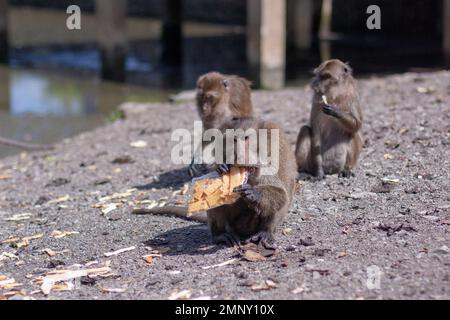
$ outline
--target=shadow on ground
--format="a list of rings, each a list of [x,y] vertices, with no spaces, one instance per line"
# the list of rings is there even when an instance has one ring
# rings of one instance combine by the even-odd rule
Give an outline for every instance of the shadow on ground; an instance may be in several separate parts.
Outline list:
[[[212,254],[218,251],[218,250],[226,248],[225,246],[215,245],[213,243],[207,226],[203,224],[193,225],[167,231],[145,241],[144,244],[153,248],[157,248],[166,247],[170,249],[165,255],[170,255],[174,256],[179,255],[203,255]]]

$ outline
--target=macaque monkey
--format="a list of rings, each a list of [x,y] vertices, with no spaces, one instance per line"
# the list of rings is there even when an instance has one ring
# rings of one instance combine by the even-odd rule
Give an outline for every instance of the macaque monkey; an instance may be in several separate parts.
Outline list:
[[[197,88],[196,101],[198,112],[203,124],[204,130],[213,129],[220,129],[226,123],[234,118],[239,118],[251,116],[253,112],[251,97],[251,83],[245,79],[234,75],[224,75],[217,72],[210,72],[200,77],[197,82]],[[195,164],[193,159],[189,169],[189,174],[193,177],[200,174],[205,165]],[[201,151],[210,143],[208,142],[202,142]]]
[[[216,170],[222,174],[228,172],[233,164],[246,168],[248,172],[248,179],[247,183],[233,190],[241,195],[235,203],[208,210],[206,215],[194,215],[193,218],[198,221],[207,222],[214,242],[240,246],[241,241],[256,243],[269,250],[276,249],[273,236],[276,228],[287,214],[293,200],[296,182],[296,167],[295,158],[284,132],[277,125],[250,117],[238,119],[233,119],[221,126],[225,134],[226,129],[242,129],[242,135],[235,135],[230,145],[224,141],[224,164],[216,164]],[[188,208],[175,207],[153,209],[138,209],[133,212],[139,214],[165,214],[186,218]],[[262,149],[268,152],[268,160],[276,159],[276,165],[271,172],[263,171],[267,166],[271,167],[275,164],[261,161],[252,162],[250,153],[256,152],[256,159],[260,160]],[[262,139],[259,135],[260,129],[267,130],[267,139]],[[251,139],[256,139],[253,144],[254,148],[250,148]],[[239,143],[245,147],[240,148]]]
[[[236,153],[234,157],[236,165],[247,168],[249,175],[247,183],[235,189],[241,196],[236,203],[212,209],[207,212],[209,228],[215,242],[225,242],[229,244],[238,244],[242,241],[250,241],[261,245],[267,249],[275,249],[273,236],[276,228],[287,214],[293,200],[296,182],[296,169],[295,158],[283,130],[275,124],[250,117],[233,120],[227,125],[227,129],[241,129],[245,131],[245,152],[243,163],[235,160],[239,157],[238,152],[241,152],[236,141],[232,151]],[[266,166],[274,164],[264,164],[259,161],[255,163],[249,162],[250,156],[249,144],[251,138],[256,138],[255,150],[256,158],[260,159],[262,150],[267,150],[271,160],[276,159],[277,165],[276,170],[267,175],[263,170]],[[234,163],[224,160],[224,165],[219,166],[218,172],[227,172]],[[262,139],[259,135],[260,129],[267,132],[267,139]],[[228,146],[224,146],[225,155],[230,152]],[[249,129],[253,129],[257,134],[253,135]],[[272,142],[276,148],[272,149]],[[274,151],[276,155],[270,152]]]
[[[362,122],[362,113],[360,107],[358,88],[356,80],[353,78],[350,66],[336,59],[323,62],[314,72],[315,75],[311,85],[314,92],[310,121],[310,126],[306,125],[302,127],[298,136],[296,147],[296,155],[298,171],[310,174],[319,180],[325,178],[325,174],[338,174],[342,177],[349,177],[354,176],[351,170],[355,166],[362,148],[363,142],[361,130]]]

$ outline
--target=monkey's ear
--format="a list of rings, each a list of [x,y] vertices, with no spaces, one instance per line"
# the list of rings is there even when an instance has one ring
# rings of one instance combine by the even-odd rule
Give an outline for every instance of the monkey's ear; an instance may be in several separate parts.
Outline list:
[[[223,83],[223,85],[227,92],[229,89],[229,83],[228,79],[224,79],[222,83]]]
[[[344,72],[347,74],[352,75],[353,73],[353,69],[350,67],[349,62],[345,62],[344,65]]]

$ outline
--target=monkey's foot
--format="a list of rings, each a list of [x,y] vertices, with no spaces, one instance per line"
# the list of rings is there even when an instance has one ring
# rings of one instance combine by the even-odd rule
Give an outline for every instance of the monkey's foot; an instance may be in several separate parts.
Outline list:
[[[345,170],[339,173],[339,178],[348,178],[355,177],[355,174],[350,170]]]
[[[222,164],[215,170],[221,175],[228,174],[230,172],[231,168],[231,166],[226,164]]]
[[[206,166],[203,164],[191,164],[188,169],[188,172],[191,177],[197,177],[201,175],[205,170]]]
[[[231,247],[236,247],[240,249],[241,247],[241,240],[237,236],[232,233],[227,232],[229,233],[225,233],[215,236],[213,236],[213,242],[216,244],[224,244]]]
[[[249,184],[244,184],[235,188],[233,191],[240,194],[245,200],[252,204],[255,204],[261,201],[261,194],[254,187]]]
[[[276,250],[277,248],[273,237],[272,234],[266,231],[261,231],[245,241],[248,243],[251,242],[263,247],[264,249],[269,250]]]

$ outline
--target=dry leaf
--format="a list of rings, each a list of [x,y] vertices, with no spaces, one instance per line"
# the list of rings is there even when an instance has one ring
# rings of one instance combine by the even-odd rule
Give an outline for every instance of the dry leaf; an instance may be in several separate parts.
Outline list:
[[[152,263],[153,265],[153,257],[152,255],[148,255],[143,257],[147,264],[151,265]]]
[[[345,251],[341,252],[340,252],[337,257],[340,258],[347,256],[349,254]]]
[[[147,147],[147,142],[145,141],[140,140],[138,141],[137,141],[130,143],[130,146],[134,148],[143,148]]]
[[[7,278],[3,280],[0,280],[0,289],[4,289],[9,290],[14,289],[14,288],[22,286],[22,284],[16,282],[14,278]]]
[[[114,203],[110,204],[108,204],[104,206],[101,210],[103,215],[106,215],[111,212],[117,209],[117,205]]]
[[[134,246],[132,247],[122,249],[112,252],[104,253],[104,254],[106,257],[115,256],[125,252],[131,251],[136,249],[136,247]]]
[[[441,224],[450,225],[450,218],[449,220],[445,220],[441,221]]]
[[[274,282],[270,280],[267,280],[262,283],[254,285],[250,288],[254,291],[270,290],[270,289],[274,288],[278,287],[277,286]]]
[[[53,290],[53,286],[59,282],[65,282],[73,279],[80,278],[86,276],[99,276],[111,273],[111,268],[108,266],[99,268],[79,270],[54,270],[49,272],[47,276],[38,278],[35,281],[36,283],[41,284],[41,290],[46,296]]]
[[[298,287],[291,291],[293,294],[300,294],[304,292],[306,290],[302,287]]]
[[[51,257],[52,257],[56,256],[56,252],[48,248],[44,249],[42,251]]]
[[[190,290],[182,290],[184,291],[176,292],[173,293],[169,296],[168,300],[185,300],[190,299],[192,294],[191,294]]]
[[[32,216],[32,214],[30,213],[25,213],[21,214],[16,214],[9,218],[4,218],[5,221],[22,221],[30,219]]]
[[[286,228],[282,230],[282,234],[286,236],[287,235],[291,233],[292,231],[292,229],[290,228]]]
[[[75,231],[63,231],[55,230],[51,233],[50,237],[52,237],[56,239],[58,239],[73,235],[79,234],[79,232]]]
[[[391,160],[395,158],[390,154],[386,153],[388,154],[384,154],[384,159],[387,160]]]
[[[103,288],[100,290],[106,293],[121,293],[126,292],[126,289],[122,288]]]
[[[69,197],[71,196],[68,195],[55,199],[48,201],[47,204],[57,204],[59,203],[68,201],[71,198]]]
[[[268,259],[259,253],[252,250],[246,250],[243,256],[243,259],[248,261],[251,262],[258,262],[265,261]]]
[[[205,266],[201,268],[204,270],[215,268],[222,267],[233,263],[238,260],[236,259],[233,259],[226,261],[222,263],[210,266]]]
[[[0,255],[0,261],[2,261],[8,259],[14,259],[18,260],[19,258],[19,257],[12,253],[4,252],[1,254]],[[0,279],[1,281],[1,276]]]

